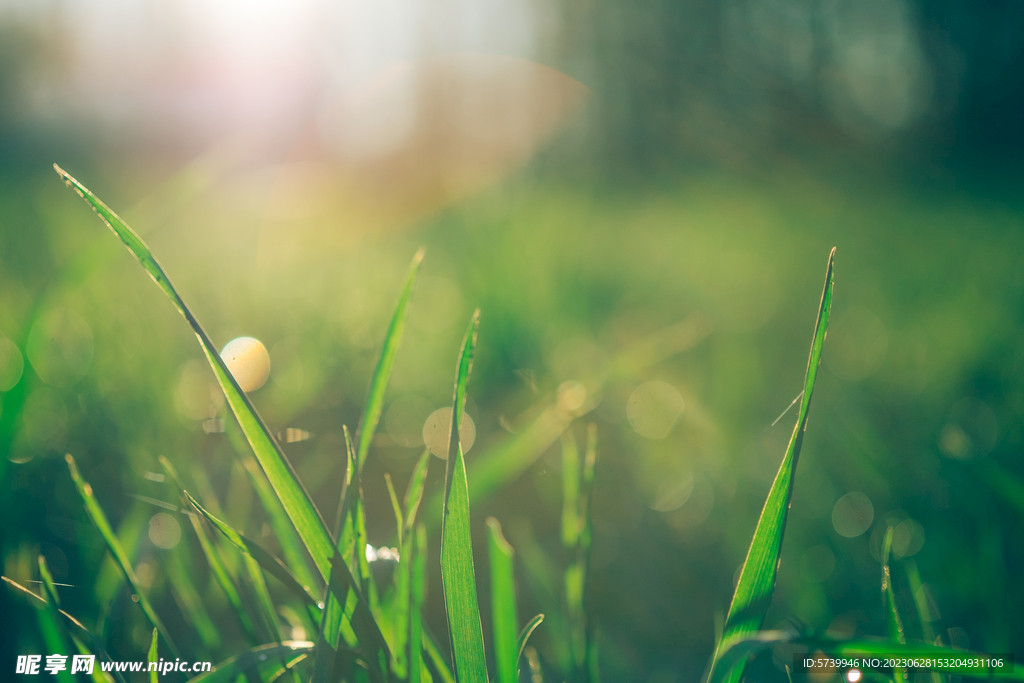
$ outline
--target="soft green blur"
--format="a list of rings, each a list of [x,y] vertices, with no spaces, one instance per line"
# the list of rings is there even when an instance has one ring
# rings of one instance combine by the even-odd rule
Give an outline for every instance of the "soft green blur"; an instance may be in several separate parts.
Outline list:
[[[761,507],[790,436],[795,410],[773,423],[800,391],[829,248],[837,246],[834,307],[796,485],[775,598],[765,625],[881,637],[887,632],[880,587],[882,538],[892,525],[897,604],[913,616],[908,636],[993,653],[1024,651],[1022,418],[1024,414],[1024,217],[1019,189],[1020,134],[1008,132],[1004,107],[1019,107],[1019,48],[999,58],[980,46],[1008,20],[991,12],[906,10],[899,18],[919,43],[889,50],[894,33],[853,45],[871,21],[809,2],[811,47],[772,52],[764,13],[786,2],[645,3],[634,18],[609,0],[590,5],[565,0],[558,21],[536,11],[539,39],[495,47],[509,64],[474,55],[423,65],[418,84],[442,82],[479,97],[472,135],[444,117],[458,114],[441,91],[423,96],[435,114],[405,145],[369,160],[316,139],[320,110],[256,121],[229,112],[206,128],[177,110],[154,122],[143,75],[167,66],[155,58],[103,90],[103,59],[86,63],[74,24],[12,12],[0,18],[0,461],[1,574],[22,582],[38,581],[39,554],[61,584],[62,607],[102,634],[114,658],[142,659],[152,633],[83,511],[62,456],[71,452],[129,551],[158,611],[191,658],[217,661],[241,652],[243,636],[204,561],[188,520],[151,502],[175,500],[156,457],[166,455],[232,525],[280,555],[268,519],[235,452],[222,398],[190,329],[116,239],[49,168],[55,160],[92,189],[144,237],[217,345],[253,336],[270,351],[270,379],[251,396],[327,520],[333,520],[344,475],[343,425],[357,425],[374,362],[410,259],[422,244],[427,252],[364,480],[371,545],[397,545],[384,472],[403,490],[427,438],[450,418],[452,383],[461,335],[475,307],[482,313],[467,411],[476,433],[468,455],[478,582],[487,596],[486,517],[496,517],[516,552],[520,615],[549,614],[532,639],[548,682],[561,680],[572,645],[560,617],[563,572],[573,559],[562,545],[561,422],[528,453],[529,466],[487,495],[473,496],[474,462],[495,453],[546,414],[568,422],[581,444],[592,421],[599,435],[586,615],[597,631],[603,681],[696,681],[710,654]],[[33,607],[0,589],[2,666],[44,648]],[[435,634],[445,633],[435,501],[443,484],[443,462],[434,458],[423,515],[432,515],[428,619]],[[749,674],[784,681],[785,651],[757,659]],[[981,27],[975,41],[936,29],[969,14]],[[529,102],[501,100],[507,74],[521,75]],[[856,68],[856,45],[880,57],[883,76]],[[522,105],[523,136],[512,141],[503,113]],[[936,43],[944,39],[974,68],[957,71]],[[688,320],[700,331],[685,343],[671,344],[673,326]],[[172,103],[185,98],[169,76],[154,91]],[[212,78],[217,90],[240,75],[229,69]],[[489,643],[489,600],[480,599]]]

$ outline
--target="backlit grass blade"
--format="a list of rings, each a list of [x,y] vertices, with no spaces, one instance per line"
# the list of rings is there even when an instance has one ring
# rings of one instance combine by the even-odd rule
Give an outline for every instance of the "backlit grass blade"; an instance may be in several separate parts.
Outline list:
[[[152,638],[147,659],[148,664],[152,665],[157,663],[158,659],[158,634],[156,629],[153,629]],[[151,683],[159,683],[159,672],[157,671],[155,666],[150,666],[149,677]]]
[[[491,577],[491,593],[494,657],[497,683],[518,683],[518,660],[517,637],[518,623],[514,575],[514,551],[502,534],[499,522],[493,517],[487,520],[489,543],[489,553]]]
[[[240,388],[210,338],[171,283],[168,277],[144,241],[108,207],[84,186],[55,164],[57,173],[84,198],[102,220],[122,241],[190,325],[197,337],[230,407],[283,506],[321,574],[325,579],[329,576],[334,547],[330,534],[319,513],[273,436],[246,395]]]
[[[516,650],[517,654],[516,658],[517,664],[521,659],[530,637],[536,628],[544,621],[545,614],[538,614],[529,621],[521,630],[517,639]]]
[[[761,631],[754,633],[744,634],[725,643],[718,661],[720,665],[710,679],[710,683],[721,683],[726,680],[751,656],[780,643],[792,643],[838,657],[850,657],[854,655],[863,655],[873,657],[921,657],[961,659],[969,653],[961,650],[926,644],[909,644],[895,643],[890,640],[864,638],[845,640],[815,637],[801,637],[789,631]],[[1013,671],[997,668],[983,670],[953,666],[944,671],[965,676],[1007,681],[1024,681],[1024,670],[1016,666]]]
[[[139,604],[152,625],[157,628],[173,654],[178,658],[182,655],[150,603],[135,573],[131,563],[118,538],[111,527],[102,509],[96,500],[91,486],[81,476],[73,457],[68,453],[65,457],[72,478],[83,502],[87,514],[104,539],[111,554],[117,561],[126,578],[139,599]]]
[[[214,548],[199,517],[195,515],[187,515],[200,544],[203,553],[214,579],[221,588],[239,620],[239,624],[246,637],[254,644],[255,632],[247,611],[244,607],[236,586],[229,574],[219,554]],[[167,458],[161,455],[158,459],[170,478],[182,499],[182,504],[189,504],[184,495],[184,488],[176,470]]]
[[[366,460],[371,443],[383,408],[385,392],[402,336],[414,285],[425,251],[422,247],[415,255],[409,267],[404,285],[387,330],[379,357],[372,374],[366,404],[356,433],[357,447],[357,470],[361,472]]]
[[[234,683],[239,676],[250,673],[255,674],[256,680],[260,680],[259,673],[260,669],[276,666],[278,662],[282,662],[287,666],[301,657],[305,657],[313,650],[313,643],[304,641],[286,641],[279,644],[275,643],[260,646],[218,664],[210,671],[189,679],[189,683]]]
[[[242,535],[230,526],[215,517],[200,504],[188,493],[184,492],[185,497],[204,517],[234,545],[245,554],[253,558],[263,570],[275,577],[293,594],[308,604],[316,606],[317,601],[299,582],[285,565],[277,558],[264,549],[258,544]]]
[[[411,567],[409,618],[409,683],[420,683],[424,680],[423,661],[423,640],[422,611],[426,596],[427,581],[426,570],[427,536],[425,527],[420,524],[415,527],[414,542],[410,544],[413,549]],[[407,534],[407,538],[413,540],[413,534]],[[403,554],[400,562],[407,562]]]
[[[111,659],[94,635],[77,619],[65,611],[58,608],[57,611],[62,618],[87,636],[93,648],[91,652],[86,650],[79,640],[71,632],[70,634],[81,654],[89,654],[96,653],[99,658],[111,663]],[[15,581],[5,576],[0,576],[1,579],[21,595],[32,600],[34,605],[39,609],[39,603],[46,604],[47,600]],[[94,674],[94,679],[100,683],[111,680],[110,676],[102,676],[98,678]],[[113,672],[121,683],[125,683],[123,677],[117,672]],[[94,669],[99,670],[100,666]]]
[[[385,481],[396,522],[397,538],[397,547],[403,548],[403,540],[404,522],[402,509],[395,491],[393,483],[389,474],[385,473]]]
[[[808,419],[808,414],[832,305],[834,248],[829,255],[824,286],[808,361],[802,397],[796,422],[782,463],[771,488],[759,520],[727,614],[722,643],[729,643],[738,636],[758,630],[771,603],[787,517],[793,489],[794,477]],[[735,683],[742,677],[742,662],[726,680]],[[710,674],[715,673],[716,665],[713,661]],[[714,656],[717,661],[720,648]]]
[[[417,463],[410,478],[403,500],[405,530],[407,534],[413,530],[418,512],[423,496],[431,455],[429,449],[425,449]]]
[[[483,636],[478,603],[472,550],[468,485],[460,438],[462,419],[466,398],[466,388],[470,375],[479,321],[479,309],[472,317],[464,339],[457,367],[446,471],[445,495],[442,528],[442,580],[456,677],[459,683],[488,683]]]

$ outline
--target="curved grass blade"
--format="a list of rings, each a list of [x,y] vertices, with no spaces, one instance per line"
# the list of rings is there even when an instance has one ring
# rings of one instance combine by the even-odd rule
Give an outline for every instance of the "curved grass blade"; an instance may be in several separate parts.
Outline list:
[[[442,655],[434,637],[424,623],[422,630],[423,638],[423,649],[432,664],[442,683],[456,683],[456,678],[449,667],[447,662]]]
[[[239,620],[242,631],[250,641],[255,642],[255,632],[248,614],[244,607],[236,586],[229,574],[219,554],[214,548],[198,516],[191,514],[187,516],[197,537],[211,572],[227,598]],[[184,505],[188,503],[184,495],[184,489],[176,470],[167,458],[161,454],[158,459],[177,489]]]
[[[234,683],[239,675],[253,673],[259,679],[259,669],[270,663],[281,662],[287,667],[293,664],[300,658],[304,658],[313,650],[313,643],[305,641],[286,641],[281,643],[276,643],[259,646],[218,664],[210,671],[190,679],[188,683]]]
[[[81,476],[73,457],[69,453],[65,457],[72,478],[83,501],[86,512],[104,539],[111,554],[114,557],[139,600],[139,604],[152,625],[158,629],[172,653],[177,657],[181,656],[180,652],[153,608],[141,586],[127,555],[93,494],[92,487]]]
[[[158,639],[158,634],[156,629],[153,630],[151,644],[148,653],[147,661],[149,665],[149,674],[150,683],[159,683],[159,674],[154,665],[158,662],[158,647],[157,643]]]
[[[309,605],[317,606],[317,601],[299,582],[281,560],[271,554],[256,543],[242,535],[225,523],[215,517],[193,498],[188,492],[184,490],[183,494],[196,509],[235,546],[244,553],[254,559],[262,569],[276,578],[295,595]]]
[[[446,471],[445,499],[442,527],[442,578],[456,679],[461,683],[487,683],[487,672],[474,569],[471,536],[468,484],[460,439],[462,420],[466,399],[466,388],[471,371],[479,321],[479,309],[472,317],[464,339],[457,367]]]
[[[518,626],[514,574],[514,550],[502,534],[500,523],[492,517],[487,519],[491,576],[491,594],[493,629],[494,657],[497,683],[518,683],[518,656],[516,633]]]
[[[384,476],[389,496],[396,522],[397,542],[397,547],[402,549],[403,543],[404,520],[401,506],[398,500],[390,474],[385,473]]]
[[[545,614],[538,614],[529,621],[523,628],[518,636],[516,648],[517,654],[517,662],[521,660],[529,639],[536,628],[544,621]]]
[[[103,221],[122,241],[193,329],[233,412],[247,439],[283,506],[324,579],[330,575],[334,544],[321,516],[274,437],[227,367],[210,338],[173,286],[163,269],[143,240],[105,204],[91,193],[87,188],[55,164],[54,168],[62,179],[79,193]]]
[[[829,255],[824,286],[806,371],[803,394],[794,428],[782,463],[770,490],[758,523],[727,614],[722,643],[728,642],[743,634],[758,631],[770,605],[775,583],[782,543],[793,489],[794,477],[808,419],[808,414],[832,305],[834,248]],[[728,683],[737,683],[742,676],[742,664],[733,670]],[[718,648],[709,673],[714,674],[718,657],[722,650]]]

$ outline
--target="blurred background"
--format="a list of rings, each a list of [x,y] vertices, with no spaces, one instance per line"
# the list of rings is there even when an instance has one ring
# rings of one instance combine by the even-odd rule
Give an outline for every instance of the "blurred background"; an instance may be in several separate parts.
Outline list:
[[[146,623],[83,511],[61,456],[74,454],[169,625],[195,659],[225,659],[243,648],[186,522],[151,502],[173,500],[155,458],[165,454],[236,527],[276,548],[265,514],[235,454],[214,380],[189,329],[133,259],[50,168],[55,161],[99,195],[145,238],[216,343],[251,335],[269,349],[270,378],[252,397],[326,517],[333,515],[342,479],[342,425],[358,421],[375,358],[410,258],[424,244],[427,255],[364,483],[372,545],[395,544],[384,472],[402,489],[450,394],[458,345],[473,308],[483,310],[468,412],[476,434],[468,452],[481,589],[486,596],[483,519],[497,516],[518,553],[520,615],[560,607],[561,433],[596,423],[599,443],[587,603],[606,681],[694,681],[704,669],[760,510],[792,429],[793,412],[771,426],[800,390],[829,248],[837,246],[835,304],[797,480],[775,597],[765,625],[884,636],[879,560],[882,534],[892,525],[901,578],[898,600],[927,609],[911,636],[989,652],[1024,651],[1022,416],[1024,412],[1024,221],[1021,191],[1024,4],[871,0],[556,0],[144,0],[1,0],[0,5],[0,551],[5,577],[38,581],[35,557],[46,556],[69,611],[103,634],[114,658],[140,659],[149,639]],[[0,592],[3,667],[17,654],[43,652],[32,609],[6,589]],[[545,680],[560,681],[566,648],[555,618],[535,636]],[[429,603],[432,630],[445,634],[434,519]],[[765,680],[785,680],[781,653],[767,653],[749,671]],[[443,486],[444,463],[434,458],[427,497]],[[181,568],[195,579],[199,608],[180,582]]]

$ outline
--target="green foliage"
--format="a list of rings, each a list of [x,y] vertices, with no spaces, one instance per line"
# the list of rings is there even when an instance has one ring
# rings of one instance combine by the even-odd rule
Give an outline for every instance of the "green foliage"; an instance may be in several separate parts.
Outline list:
[[[774,590],[783,538],[793,490],[796,468],[806,429],[811,399],[820,361],[832,304],[834,248],[828,258],[824,287],[810,351],[802,396],[795,426],[781,465],[769,493],[746,558],[740,570],[740,577],[727,616],[721,644],[716,651],[715,660],[719,659],[725,644],[759,629],[769,608]],[[715,674],[717,664],[713,662],[710,670],[711,680],[722,680],[737,683],[742,675],[742,665],[733,670],[730,677],[719,679]]]

